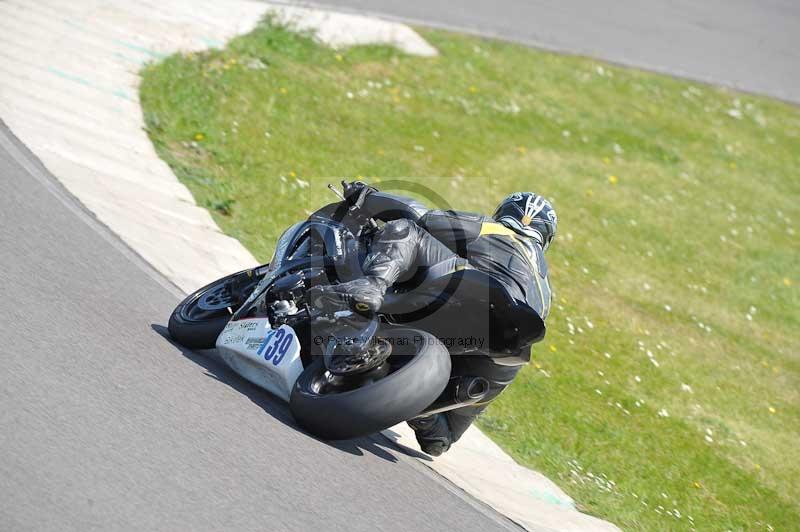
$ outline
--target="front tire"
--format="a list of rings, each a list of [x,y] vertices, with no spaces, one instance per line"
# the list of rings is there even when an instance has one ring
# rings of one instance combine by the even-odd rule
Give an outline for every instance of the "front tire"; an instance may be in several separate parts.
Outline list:
[[[191,349],[211,349],[215,347],[216,340],[238,307],[242,294],[247,295],[254,289],[260,278],[254,274],[254,270],[244,270],[219,279],[203,287],[186,297],[174,310],[169,318],[168,329],[171,337],[180,344]],[[238,293],[231,293],[232,286],[237,286]]]
[[[449,381],[451,369],[450,355],[446,348],[430,333],[404,327],[380,330],[376,336],[391,341],[394,351],[387,361],[392,367],[387,375],[351,390],[337,391],[326,384],[331,377],[320,356],[305,369],[296,382],[290,397],[290,410],[300,426],[312,434],[325,439],[338,440],[357,438],[378,432],[415,416],[439,397]]]

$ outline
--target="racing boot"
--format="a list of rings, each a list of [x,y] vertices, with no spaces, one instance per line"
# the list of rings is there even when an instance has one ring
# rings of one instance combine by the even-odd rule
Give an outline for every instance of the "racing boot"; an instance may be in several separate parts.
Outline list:
[[[336,285],[322,285],[311,288],[307,293],[309,302],[318,308],[332,310],[352,310],[364,315],[371,315],[378,311],[389,286],[409,275],[417,255],[417,249],[424,233],[413,222],[403,219],[387,222],[374,238],[371,250],[362,264],[364,277]],[[427,239],[433,241],[432,236]]]
[[[351,310],[364,315],[374,314],[380,308],[387,289],[412,267],[416,254],[416,250],[419,239],[419,230],[408,221],[403,219],[387,222],[374,238],[371,251],[366,257],[362,266],[365,277],[335,285],[322,285],[311,288],[307,293],[309,302],[318,308],[326,310]]]
[[[448,450],[452,443],[452,435],[446,415],[442,413],[438,413],[408,421],[408,425],[415,431],[416,438],[423,452],[435,457],[439,456]]]
[[[332,311],[345,310],[351,310],[357,313],[371,315],[378,311],[383,302],[383,299],[387,289],[387,283],[382,279],[375,277],[365,277],[334,285],[324,285],[316,286],[308,290],[307,296],[310,304],[320,309]]]

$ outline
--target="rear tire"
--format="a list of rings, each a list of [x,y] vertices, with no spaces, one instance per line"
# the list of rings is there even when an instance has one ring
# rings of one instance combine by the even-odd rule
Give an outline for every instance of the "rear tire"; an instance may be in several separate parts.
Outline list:
[[[211,349],[215,347],[217,337],[219,336],[231,317],[231,311],[235,312],[238,307],[232,307],[230,312],[223,302],[218,304],[219,309],[203,310],[197,305],[200,301],[219,290],[225,283],[238,277],[245,281],[252,281],[253,288],[258,281],[252,270],[244,270],[219,279],[201,288],[188,296],[175,308],[170,317],[168,327],[171,338],[180,344],[191,349]]]
[[[386,376],[353,390],[329,393],[322,393],[319,383],[325,379],[326,370],[321,356],[306,368],[297,380],[290,396],[290,410],[300,426],[312,434],[325,439],[338,440],[357,438],[378,432],[415,416],[439,397],[449,381],[451,369],[450,354],[432,334],[414,329],[396,328],[379,331],[377,336],[391,340],[397,353],[390,356],[387,362],[397,364],[401,360],[406,362]],[[405,347],[398,347],[405,342]]]

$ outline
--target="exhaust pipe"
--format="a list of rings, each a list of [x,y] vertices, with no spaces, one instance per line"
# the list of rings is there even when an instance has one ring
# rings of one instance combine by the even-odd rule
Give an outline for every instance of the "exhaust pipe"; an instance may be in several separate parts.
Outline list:
[[[455,380],[455,386],[452,397],[458,403],[472,403],[477,402],[484,398],[487,394],[489,389],[489,383],[484,377],[462,377],[457,379],[451,379],[450,384]]]
[[[472,405],[479,402],[485,398],[489,391],[489,383],[484,377],[466,376],[451,378],[446,387],[438,399],[416,417],[423,417]]]

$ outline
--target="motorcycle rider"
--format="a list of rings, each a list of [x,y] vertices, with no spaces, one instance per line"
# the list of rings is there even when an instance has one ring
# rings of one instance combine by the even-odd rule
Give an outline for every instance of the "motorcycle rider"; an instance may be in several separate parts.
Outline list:
[[[363,264],[364,277],[340,284],[313,287],[308,294],[310,301],[318,307],[356,307],[363,311],[375,312],[380,308],[388,288],[397,282],[408,279],[419,268],[443,267],[455,271],[466,266],[480,271],[497,280],[515,300],[530,307],[543,321],[549,313],[551,296],[547,266],[544,256],[556,233],[557,217],[552,205],[543,197],[530,192],[518,192],[505,197],[491,217],[462,212],[432,210],[425,212],[417,222],[406,219],[391,220],[382,226],[372,240],[371,248]],[[484,377],[490,384],[488,395],[481,403],[409,421],[422,450],[433,456],[440,455],[459,439],[479,414],[511,383],[523,364],[530,359],[530,345],[526,345],[517,353],[517,365],[501,365],[487,351],[474,356],[454,357],[454,373]],[[345,200],[351,205],[363,206],[368,195],[378,190],[361,182],[343,183]],[[408,198],[408,203],[420,204]]]

